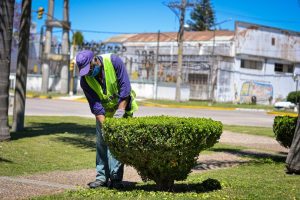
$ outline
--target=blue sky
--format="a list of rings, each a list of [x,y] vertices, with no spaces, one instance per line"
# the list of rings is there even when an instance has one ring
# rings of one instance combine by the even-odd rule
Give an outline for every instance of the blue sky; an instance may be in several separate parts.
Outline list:
[[[113,35],[112,33],[95,33],[85,32],[89,30],[103,32],[132,33],[166,31],[178,31],[179,25],[178,19],[174,13],[162,3],[169,1],[161,0],[88,0],[84,1],[80,0],[70,0],[70,17],[72,29],[76,29],[83,30],[84,38],[89,41],[91,40],[98,41],[103,40]],[[210,0],[215,11],[216,17],[216,22],[228,21],[219,25],[219,28],[233,30],[235,21],[242,21],[286,29],[300,32],[300,0]],[[44,7],[47,13],[48,0],[32,0],[32,10],[37,10],[40,6]],[[62,19],[62,10],[63,0],[55,0],[55,18]],[[37,20],[37,14],[33,13],[32,18],[38,25],[38,30],[47,18],[45,17],[41,20]],[[187,9],[186,20],[190,19],[190,13],[191,9]],[[54,33],[60,38],[60,32]]]

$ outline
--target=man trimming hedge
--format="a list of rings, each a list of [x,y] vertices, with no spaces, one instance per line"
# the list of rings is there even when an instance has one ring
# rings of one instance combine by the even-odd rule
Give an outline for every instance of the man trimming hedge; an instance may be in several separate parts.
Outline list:
[[[118,118],[127,117],[131,117],[133,113],[138,107],[134,98],[135,96],[134,92],[131,88],[129,78],[124,63],[118,56],[111,54],[106,54],[95,56],[93,52],[89,50],[83,50],[76,55],[76,63],[79,69],[80,77],[80,84],[88,101],[91,111],[96,116],[96,132],[97,136],[96,143],[96,180],[88,184],[90,188],[105,187],[107,186],[110,179],[110,187],[119,188],[123,187],[122,182],[124,169],[124,165],[114,158],[104,141],[103,136],[102,125],[105,120],[105,117],[113,117]]]

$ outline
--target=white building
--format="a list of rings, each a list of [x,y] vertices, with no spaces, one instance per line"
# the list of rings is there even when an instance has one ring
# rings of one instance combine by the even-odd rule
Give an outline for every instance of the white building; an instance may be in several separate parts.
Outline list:
[[[293,77],[294,70],[300,67],[300,33],[264,26],[242,22],[236,22],[235,31],[217,31],[185,32],[184,40],[183,75],[183,88],[190,91],[185,93],[183,100],[192,99],[204,100],[209,99],[225,102],[250,102],[255,100],[259,103],[267,103],[283,99],[287,96],[289,92],[297,90]],[[177,57],[177,50],[176,32],[169,33],[160,33],[158,42],[158,33],[148,33],[128,35],[120,35],[106,40],[104,50],[112,51],[117,50],[126,63],[133,82],[137,84],[142,88],[140,84],[154,85],[154,75],[156,63],[156,54],[159,43],[158,70],[158,87],[168,86],[172,92],[168,95],[164,95],[158,91],[157,98],[164,99],[174,99],[175,95],[174,91],[176,79]],[[148,87],[148,90],[143,89],[138,92],[139,96],[149,98],[154,96],[155,89]]]
[[[221,30],[213,31],[185,32],[184,37],[183,66],[181,93],[181,100],[195,99],[200,100],[212,100],[222,102],[232,102],[247,103],[255,100],[259,103],[264,104],[284,99],[292,91],[296,91],[296,84],[293,78],[294,72],[300,70],[300,33],[281,29],[243,22],[236,22],[235,31],[229,31]],[[160,34],[156,33],[128,34],[120,35],[107,39],[101,49],[101,53],[110,52],[119,54],[125,62],[134,89],[139,97],[175,100],[178,46],[177,41],[177,32],[165,32]],[[41,75],[28,75],[27,90],[41,91]],[[49,86],[54,91],[60,89],[60,80],[53,79]],[[82,91],[77,79],[76,85],[77,91]],[[14,79],[13,74],[10,79]]]
[[[249,96],[256,96],[258,101],[267,101],[270,97],[274,100],[285,98],[289,92],[296,90],[296,85],[293,79],[293,74],[296,68],[300,69],[300,33],[264,26],[240,22],[237,22],[235,29],[235,64],[233,69],[231,86],[237,94],[241,101],[246,101]],[[218,95],[220,99],[225,96],[219,91]],[[227,97],[231,100],[234,96],[231,95]]]

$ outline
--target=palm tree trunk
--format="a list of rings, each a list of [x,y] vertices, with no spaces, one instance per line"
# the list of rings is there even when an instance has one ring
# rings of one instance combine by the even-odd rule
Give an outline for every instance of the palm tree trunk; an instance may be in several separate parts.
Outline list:
[[[20,131],[24,129],[25,108],[26,90],[27,69],[28,61],[28,54],[30,33],[31,11],[31,6],[32,0],[22,0],[22,11],[20,23],[20,36],[18,56],[17,61],[16,82],[15,93],[14,106],[13,119],[14,117],[12,129],[14,131]]]
[[[13,22],[14,6],[15,0],[1,0],[0,3],[0,72],[1,70],[0,77],[0,141],[10,139],[10,136],[8,122],[8,118],[9,96],[9,76],[10,72],[11,52],[11,47],[13,28]]]

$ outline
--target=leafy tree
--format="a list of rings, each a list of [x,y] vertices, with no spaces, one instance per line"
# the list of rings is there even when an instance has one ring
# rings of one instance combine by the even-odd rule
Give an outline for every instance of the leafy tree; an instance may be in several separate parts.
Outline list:
[[[81,46],[82,45],[84,41],[84,37],[82,33],[80,31],[76,31],[73,36],[72,41],[76,40],[75,41],[75,45]]]
[[[190,16],[192,20],[188,20],[189,30],[194,31],[199,31],[212,30],[215,23],[215,15],[214,10],[213,10],[211,5],[210,0],[199,0],[192,11]]]

